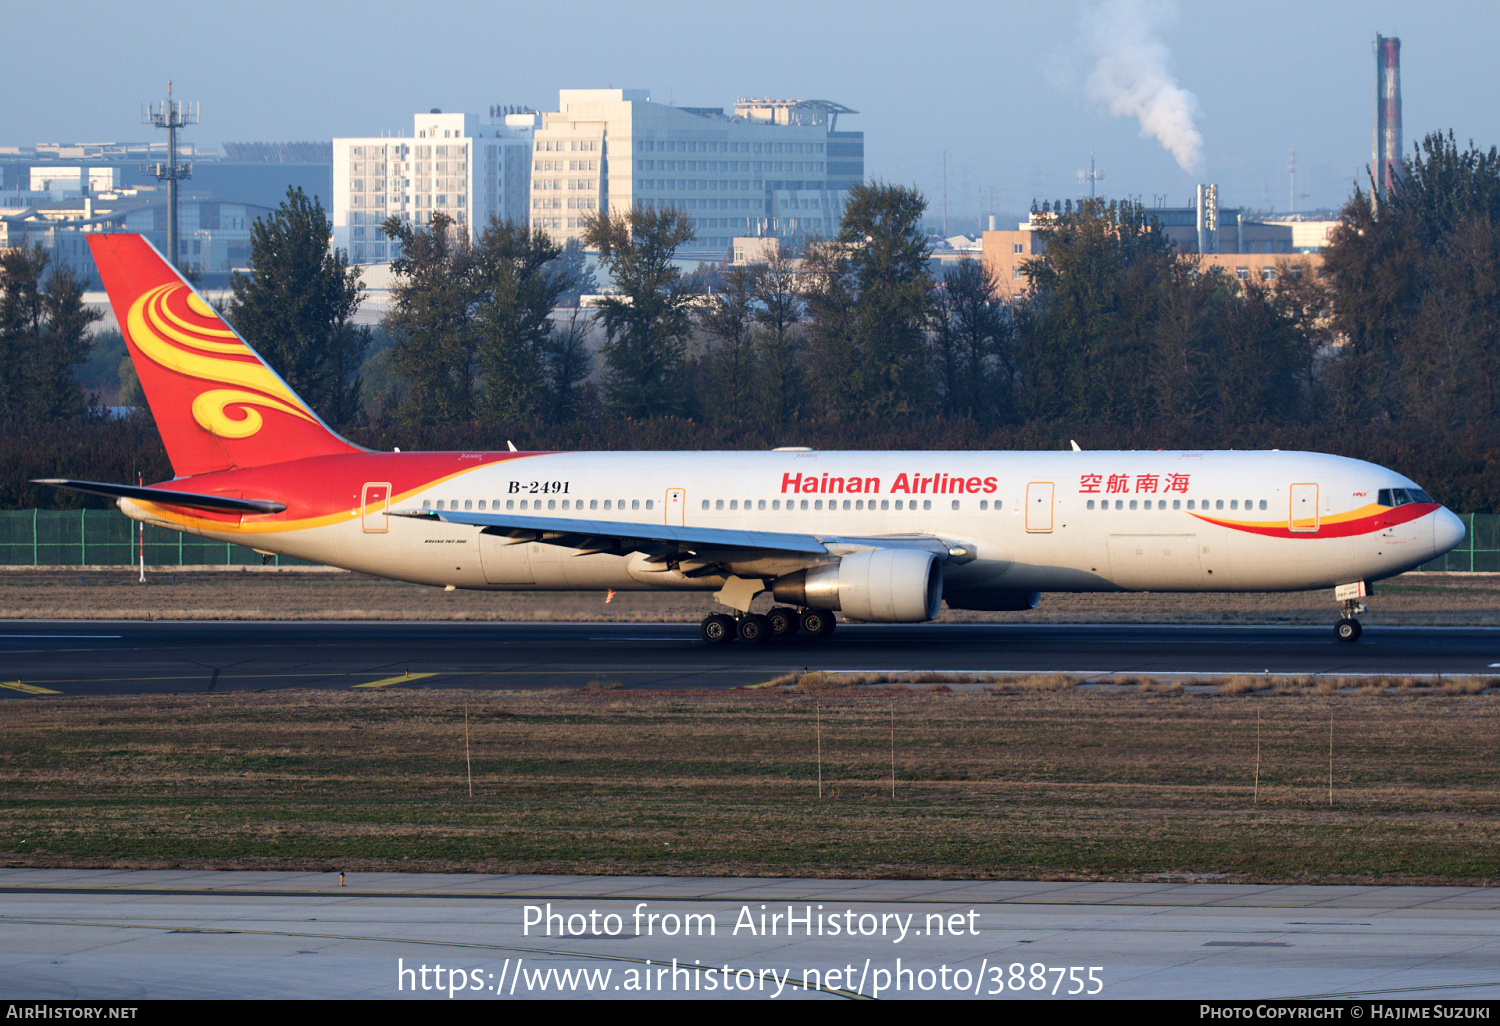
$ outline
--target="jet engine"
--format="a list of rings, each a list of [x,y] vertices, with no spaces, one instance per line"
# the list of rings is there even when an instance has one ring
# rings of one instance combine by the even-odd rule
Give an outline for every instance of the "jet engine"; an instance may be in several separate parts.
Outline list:
[[[875,622],[923,622],[937,617],[943,596],[943,568],[934,553],[911,549],[879,549],[847,555],[838,561],[795,572],[772,581],[771,591],[778,601],[819,609],[842,611],[848,619]]]

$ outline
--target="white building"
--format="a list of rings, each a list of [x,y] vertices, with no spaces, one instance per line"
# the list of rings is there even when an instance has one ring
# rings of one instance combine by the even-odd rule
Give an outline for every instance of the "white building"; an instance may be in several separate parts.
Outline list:
[[[675,107],[652,103],[647,90],[560,90],[559,111],[542,114],[532,145],[530,222],[560,242],[580,236],[585,217],[600,210],[627,211],[633,207],[680,208],[689,215],[698,238],[677,253],[689,259],[726,259],[736,236],[834,235],[850,187],[864,177],[863,132],[835,132],[838,114],[856,112],[827,101],[739,101],[732,115],[719,108]]]
[[[445,213],[474,237],[494,216],[525,222],[528,217],[530,145],[537,114],[508,114],[493,123],[482,124],[476,115],[432,113],[415,115],[412,136],[333,139],[333,246],[347,250],[353,264],[385,262],[400,255],[379,227],[391,215],[425,224],[434,213]]]

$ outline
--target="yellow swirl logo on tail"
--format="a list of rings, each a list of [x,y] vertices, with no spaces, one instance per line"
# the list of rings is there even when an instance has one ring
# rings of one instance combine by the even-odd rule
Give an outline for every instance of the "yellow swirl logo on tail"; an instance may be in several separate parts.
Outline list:
[[[202,427],[219,437],[239,439],[255,435],[265,423],[257,407],[279,411],[315,424],[317,420],[299,398],[229,330],[206,303],[181,282],[171,282],[147,291],[132,304],[127,319],[130,338],[147,358],[166,370],[230,387],[210,389],[199,394],[192,403],[193,418]]]

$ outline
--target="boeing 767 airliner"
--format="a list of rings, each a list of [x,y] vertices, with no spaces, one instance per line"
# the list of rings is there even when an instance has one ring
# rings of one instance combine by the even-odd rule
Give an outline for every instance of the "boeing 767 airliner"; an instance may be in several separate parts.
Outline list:
[[[959,610],[1025,610],[1045,591],[1277,591],[1331,589],[1342,610],[1335,636],[1354,642],[1369,583],[1406,571],[1454,548],[1464,538],[1463,522],[1399,473],[1357,460],[1314,453],[1266,451],[863,452],[374,452],[343,439],[326,425],[145,239],[136,234],[99,234],[89,242],[176,476],[146,487],[55,478],[45,483],[111,496],[126,515],[146,523],[393,579],[454,588],[502,590],[708,590],[726,610],[701,621],[704,640],[757,642],[794,633],[829,635],[837,613],[860,622],[923,622],[937,617],[942,601]],[[769,591],[776,603],[767,614],[751,613],[752,601]]]

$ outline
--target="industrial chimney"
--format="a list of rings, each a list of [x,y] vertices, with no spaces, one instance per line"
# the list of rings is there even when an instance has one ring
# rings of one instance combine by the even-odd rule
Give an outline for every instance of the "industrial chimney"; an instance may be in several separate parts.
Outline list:
[[[1385,199],[1387,194],[1400,178],[1402,153],[1401,101],[1399,56],[1401,39],[1377,34],[1375,38],[1376,68],[1376,105],[1372,167],[1377,201]]]

